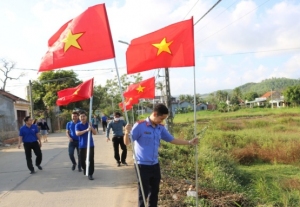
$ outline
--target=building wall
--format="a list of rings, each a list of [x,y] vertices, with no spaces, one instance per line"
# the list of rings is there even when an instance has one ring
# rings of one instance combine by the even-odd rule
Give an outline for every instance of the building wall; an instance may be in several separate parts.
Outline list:
[[[16,122],[15,115],[14,104],[12,100],[0,95],[0,131],[10,131],[17,130],[16,125],[17,127]]]

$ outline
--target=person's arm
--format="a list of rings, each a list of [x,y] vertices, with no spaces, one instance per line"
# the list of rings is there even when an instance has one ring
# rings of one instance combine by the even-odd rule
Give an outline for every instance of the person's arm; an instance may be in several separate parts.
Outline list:
[[[73,139],[71,138],[69,133],[71,132],[67,129],[66,132],[66,134],[70,142],[73,142]]]
[[[170,143],[178,145],[197,145],[198,143],[198,138],[194,138],[190,140],[174,139],[170,142]]]
[[[111,125],[112,122],[110,122],[107,127],[106,133],[107,141],[107,142],[110,141],[109,135],[110,131]]]
[[[19,136],[18,148],[20,149],[22,141],[22,136]]]
[[[130,138],[130,134],[132,127],[130,124],[127,124],[125,127],[124,139],[123,137],[124,141],[125,146],[126,145],[129,145],[131,143]]]
[[[92,127],[91,123],[89,123],[89,127],[92,132],[93,135],[96,135],[97,133],[96,129],[93,127]]]
[[[36,135],[37,136],[40,147],[42,147],[42,145],[41,136],[39,132],[37,132]]]

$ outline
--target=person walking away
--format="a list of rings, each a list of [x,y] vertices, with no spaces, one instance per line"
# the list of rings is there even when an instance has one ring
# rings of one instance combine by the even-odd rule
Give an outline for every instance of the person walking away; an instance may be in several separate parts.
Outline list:
[[[32,161],[32,149],[35,154],[36,156],[35,165],[39,168],[37,169],[42,170],[42,168],[40,165],[42,161],[42,154],[41,150],[42,144],[41,139],[38,128],[36,125],[32,124],[33,120],[29,117],[31,116],[27,116],[23,119],[25,124],[20,128],[19,137],[18,148],[20,149],[22,141],[24,147],[27,165],[28,169],[30,170],[30,174],[34,174],[35,172]]]
[[[103,132],[105,132],[107,128],[107,117],[104,113],[102,117],[101,118],[101,119],[103,130]]]
[[[99,120],[95,114],[92,119],[92,122],[93,128],[97,130],[97,133],[99,133],[98,128]]]
[[[120,167],[121,165],[121,163],[125,165],[127,165],[126,161],[127,153],[127,148],[125,144],[124,145],[124,140],[123,135],[124,137],[123,128],[125,125],[126,127],[126,123],[124,120],[120,120],[120,118],[121,114],[119,112],[115,112],[114,115],[114,120],[109,123],[107,129],[106,135],[107,139],[107,142],[110,141],[109,135],[110,133],[110,129],[112,129],[113,133],[112,141],[113,143],[114,153],[114,157],[117,163],[117,166]],[[122,150],[121,159],[120,161],[119,147],[120,146]]]
[[[41,122],[39,122],[40,130],[40,132],[44,141],[44,142],[48,142],[47,137],[48,132],[49,128],[46,121],[44,120],[46,119],[41,119]]]
[[[90,180],[94,180],[93,176],[94,170],[94,144],[92,134],[94,134],[95,135],[97,134],[96,130],[92,127],[92,124],[87,121],[87,114],[85,111],[81,111],[79,116],[80,122],[75,125],[75,128],[76,134],[79,138],[79,152],[81,163],[81,165],[83,169],[83,173],[85,176],[86,172],[86,159],[87,153],[88,133],[93,132],[90,136],[90,145],[89,152],[90,150],[89,157],[89,170],[88,179]]]
[[[163,104],[159,104],[154,107],[153,111],[149,117],[142,121],[135,123],[133,127],[129,124],[125,126],[124,144],[129,145],[130,143],[130,133],[131,133],[135,151],[136,162],[139,170],[144,193],[145,196],[148,201],[148,205],[152,207],[157,207],[159,188],[160,181],[161,177],[160,168],[158,157],[159,156],[158,151],[160,144],[161,139],[167,142],[178,145],[198,145],[198,138],[194,138],[190,140],[176,139],[170,134],[162,124],[163,120],[164,120],[168,117],[169,111],[167,107]],[[142,194],[140,183],[138,183],[139,187],[138,194],[138,207],[145,207]]]
[[[70,168],[74,171],[76,167],[76,161],[74,156],[74,152],[76,148],[76,150],[78,158],[77,162],[78,164],[78,171],[81,172],[81,163],[79,153],[79,137],[76,135],[75,126],[78,122],[79,124],[79,114],[77,111],[73,111],[71,117],[72,121],[68,122],[66,126],[66,134],[69,140],[68,150],[70,159],[72,163],[72,168]]]

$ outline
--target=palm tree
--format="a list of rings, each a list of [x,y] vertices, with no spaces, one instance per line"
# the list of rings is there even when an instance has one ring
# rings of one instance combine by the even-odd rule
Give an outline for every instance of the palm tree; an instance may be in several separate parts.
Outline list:
[[[157,82],[156,85],[156,89],[160,91],[161,93],[161,97],[163,97],[161,101],[164,103],[166,103],[165,99],[166,101],[165,92],[165,86],[163,82],[161,81],[159,82]]]

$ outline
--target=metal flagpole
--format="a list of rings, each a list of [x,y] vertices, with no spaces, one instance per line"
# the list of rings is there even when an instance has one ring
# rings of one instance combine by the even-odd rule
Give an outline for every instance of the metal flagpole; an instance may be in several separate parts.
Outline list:
[[[197,135],[197,120],[196,111],[197,107],[196,102],[196,85],[195,70],[195,66],[193,67],[194,83],[194,137],[198,136]],[[198,207],[198,145],[195,145],[195,163],[196,182],[195,180],[196,184],[196,207]]]
[[[131,142],[132,150],[134,157],[136,170],[137,172],[140,185],[143,198],[143,199],[145,206],[148,206],[147,203],[144,192],[141,180],[140,172],[138,166],[137,162],[135,161],[137,160],[136,157],[134,147],[132,140],[132,136],[130,133],[130,140]],[[125,103],[122,89],[120,79],[117,65],[116,60],[116,58],[114,58],[115,66],[117,74],[119,85],[120,92],[122,100],[123,107],[125,114],[127,124],[129,121],[127,112]]]
[[[134,125],[134,110],[132,106],[132,122]]]
[[[89,173],[89,169],[90,161],[89,163],[90,147],[91,131],[88,131],[87,149],[86,162],[86,175],[87,177]],[[92,109],[93,95],[90,99],[90,104],[88,118],[88,126],[91,122],[91,119]]]

